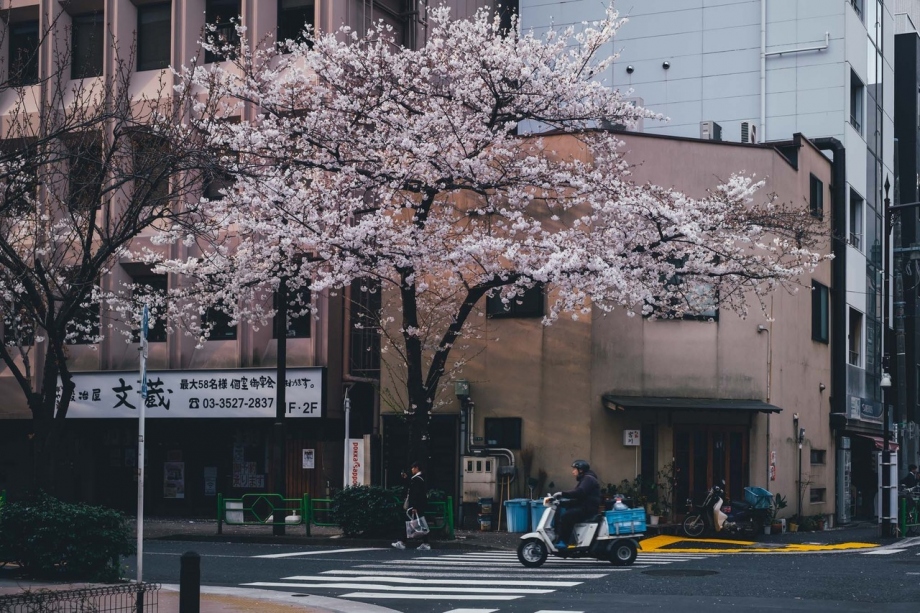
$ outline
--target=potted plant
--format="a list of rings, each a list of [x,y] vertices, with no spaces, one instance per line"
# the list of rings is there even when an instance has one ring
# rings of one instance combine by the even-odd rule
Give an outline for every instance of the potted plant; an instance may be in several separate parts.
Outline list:
[[[799,520],[798,516],[795,516],[789,520],[788,526],[789,532],[797,532],[799,528]]]
[[[815,525],[815,529],[822,532],[825,528],[826,522],[826,518],[824,514],[816,514],[813,518]]]
[[[656,501],[650,504],[649,521],[649,525],[655,526],[658,525],[662,512],[660,504],[658,501]]]
[[[787,501],[785,497],[778,493],[774,497],[770,528],[772,534],[778,534],[782,532],[782,524],[777,517],[779,511],[787,507]]]
[[[817,528],[817,523],[813,516],[807,516],[800,519],[799,530],[805,532],[813,531]]]

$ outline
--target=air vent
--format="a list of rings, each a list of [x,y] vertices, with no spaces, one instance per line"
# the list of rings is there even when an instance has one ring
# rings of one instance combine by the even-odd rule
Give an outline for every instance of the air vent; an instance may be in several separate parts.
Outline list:
[[[754,121],[741,121],[741,143],[758,143],[756,125]]]
[[[709,140],[722,141],[722,128],[718,123],[711,121],[702,121],[700,124],[700,138],[703,140]]]

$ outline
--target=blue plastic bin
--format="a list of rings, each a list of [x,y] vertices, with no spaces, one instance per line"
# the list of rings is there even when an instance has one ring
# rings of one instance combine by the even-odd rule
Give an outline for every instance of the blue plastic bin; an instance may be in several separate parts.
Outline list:
[[[542,499],[528,501],[530,505],[531,526],[530,530],[536,530],[546,508],[544,507]]]
[[[530,518],[529,509],[529,499],[511,499],[504,502],[507,520],[507,532],[525,532],[529,531],[529,522]]]
[[[770,509],[773,505],[773,494],[764,488],[750,486],[744,488],[744,500],[757,509]]]
[[[646,532],[646,514],[644,509],[628,509],[618,511],[616,510],[604,512],[606,517],[610,534],[615,535]]]

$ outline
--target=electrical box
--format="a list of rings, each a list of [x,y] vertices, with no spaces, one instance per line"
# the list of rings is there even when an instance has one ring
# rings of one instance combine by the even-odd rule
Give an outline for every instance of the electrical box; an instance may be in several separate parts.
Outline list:
[[[463,503],[479,502],[479,498],[488,498],[495,497],[496,493],[498,466],[498,458],[490,456],[463,456],[462,460],[463,474]]]
[[[720,125],[714,121],[702,121],[700,124],[700,138],[703,140],[709,140],[722,141],[722,130]]]

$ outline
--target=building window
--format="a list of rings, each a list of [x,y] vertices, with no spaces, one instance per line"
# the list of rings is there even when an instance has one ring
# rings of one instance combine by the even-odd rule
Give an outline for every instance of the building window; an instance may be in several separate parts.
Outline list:
[[[862,250],[863,238],[863,221],[864,201],[855,191],[851,190],[850,195],[849,224],[849,236],[848,241],[850,245],[859,250]]]
[[[165,297],[167,293],[168,283],[167,275],[156,274],[132,275],[132,280],[135,285],[138,286],[135,290],[135,300],[140,301],[142,296],[147,295],[157,295]],[[167,338],[166,323],[163,317],[151,318],[148,328],[148,334],[147,338],[148,342],[165,342]],[[135,332],[135,339],[139,339],[139,330]]]
[[[816,281],[812,281],[812,340],[824,343],[829,343],[829,288],[826,286]]]
[[[849,309],[849,323],[848,346],[848,360],[849,364],[857,367],[862,365],[861,360],[861,353],[863,330],[863,314],[853,309]]]
[[[142,71],[163,69],[169,66],[171,57],[171,17],[172,5],[168,3],[139,6],[137,10],[137,70]]]
[[[207,0],[205,13],[206,23],[215,27],[214,31],[209,33],[209,38],[211,42],[219,46],[227,45],[238,46],[240,41],[236,28],[240,21],[240,0]],[[206,51],[205,60],[208,63],[221,61],[229,59],[219,52]]]
[[[311,304],[311,293],[309,287],[303,287],[288,293],[288,308],[286,322],[286,338],[309,338],[311,333],[311,325],[312,313],[309,309]],[[277,331],[278,325],[277,316],[273,319],[272,332],[272,338],[278,338]],[[277,292],[274,296],[274,307],[277,311],[279,307]]]
[[[810,452],[810,461],[811,465],[822,465],[826,464],[826,450],[816,449],[812,449]]]
[[[858,133],[862,134],[863,112],[863,107],[864,93],[865,89],[863,84],[853,71],[851,71],[850,80],[850,124]]]
[[[104,169],[101,146],[94,142],[79,143],[70,149],[70,165],[68,207],[73,212],[85,212],[94,211],[100,204]]]
[[[0,312],[2,312],[2,318],[0,318],[3,328],[2,341],[8,345],[20,347],[27,347],[34,344],[34,324],[29,310],[20,302],[13,300],[0,302]]]
[[[209,330],[209,340],[237,340],[237,325],[233,324],[231,316],[220,306],[212,306],[207,309],[202,319],[202,326]]]
[[[382,307],[381,291],[379,282],[368,279],[357,279],[350,286],[350,309],[349,324],[350,335],[349,370],[352,375],[373,378],[380,377],[381,359],[381,341],[379,329],[379,320]]]
[[[497,8],[499,13],[500,23],[500,31],[503,35],[507,35],[510,31],[512,18],[519,16],[519,0],[501,0]]]
[[[861,20],[863,16],[863,0],[849,0],[851,5],[858,16]]]
[[[72,17],[72,52],[71,79],[77,79],[102,76],[103,72],[103,62],[105,42],[105,27],[102,11],[89,14]]]
[[[823,213],[824,191],[823,182],[811,173],[810,178],[810,185],[809,208],[811,214],[816,217],[823,218]]]
[[[484,431],[485,429],[485,442],[487,446],[516,450],[521,449],[521,442],[522,422],[522,418],[485,418]]]
[[[509,299],[507,304],[504,304],[498,290],[493,291],[487,298],[487,316],[494,318],[506,317],[511,318],[542,317],[544,313],[544,287],[542,283],[538,283],[522,292],[523,293]]]
[[[812,487],[810,490],[810,503],[821,503],[825,502],[826,498],[826,488],[819,488]]]
[[[303,40],[305,26],[315,26],[315,0],[279,0],[277,38],[279,42],[288,40],[299,41]]]
[[[36,20],[10,24],[8,32],[9,46],[8,62],[9,82],[14,87],[35,84],[38,80],[38,57],[39,35],[39,22]]]

